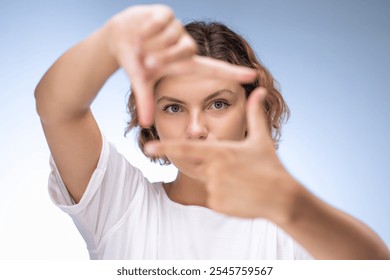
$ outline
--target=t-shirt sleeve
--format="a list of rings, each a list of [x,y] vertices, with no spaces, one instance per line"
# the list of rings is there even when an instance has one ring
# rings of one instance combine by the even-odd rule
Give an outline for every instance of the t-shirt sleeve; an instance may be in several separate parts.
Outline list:
[[[87,244],[89,250],[95,249],[103,238],[125,214],[133,203],[138,199],[147,184],[147,180],[140,171],[129,163],[103,135],[102,148],[98,164],[90,179],[84,194],[78,204],[74,202],[65,186],[54,161],[53,157],[50,158],[50,164],[51,170],[48,187],[50,196],[52,200],[58,207],[71,216],[74,222]]]
[[[282,259],[307,260],[312,260],[313,258],[306,250],[303,246],[302,246],[295,240],[283,230],[281,228],[277,227],[277,241],[278,239],[277,248],[277,253],[278,259]]]

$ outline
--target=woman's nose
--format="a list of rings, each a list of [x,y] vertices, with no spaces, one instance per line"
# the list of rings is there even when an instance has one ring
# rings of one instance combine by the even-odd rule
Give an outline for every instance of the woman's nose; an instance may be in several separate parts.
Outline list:
[[[206,125],[205,118],[199,113],[195,113],[190,116],[188,122],[186,134],[188,139],[198,139],[202,140],[206,139],[208,134],[208,130]]]

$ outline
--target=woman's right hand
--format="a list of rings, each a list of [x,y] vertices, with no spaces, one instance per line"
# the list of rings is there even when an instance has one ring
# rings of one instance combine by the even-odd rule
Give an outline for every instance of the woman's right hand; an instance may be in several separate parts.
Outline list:
[[[232,79],[242,83],[252,82],[256,75],[255,71],[246,67],[236,66],[214,59],[197,56],[197,47],[195,42],[185,29],[169,7],[162,5],[150,5],[146,6],[134,6],[127,9],[114,16],[107,25],[109,31],[108,42],[110,51],[116,59],[119,66],[123,68],[131,80],[136,100],[137,107],[142,109],[137,110],[139,115],[139,122],[141,126],[148,127],[153,123],[154,101],[153,89],[156,82],[164,76],[169,75],[193,73],[217,78]]]

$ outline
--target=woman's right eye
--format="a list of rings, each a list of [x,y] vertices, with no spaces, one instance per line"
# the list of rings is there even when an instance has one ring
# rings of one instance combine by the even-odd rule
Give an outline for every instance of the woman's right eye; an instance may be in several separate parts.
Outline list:
[[[180,106],[176,104],[171,104],[173,105],[168,105],[163,108],[164,111],[169,113],[172,114],[179,113],[181,110]]]

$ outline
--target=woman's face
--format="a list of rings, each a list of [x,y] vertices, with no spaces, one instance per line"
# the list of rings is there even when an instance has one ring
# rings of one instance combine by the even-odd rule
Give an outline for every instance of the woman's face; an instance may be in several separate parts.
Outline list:
[[[156,88],[155,125],[161,141],[170,140],[202,141],[231,140],[239,141],[245,139],[246,125],[246,102],[245,91],[238,83],[226,80],[212,79],[191,75],[183,76],[167,77],[158,83]],[[168,158],[181,172],[190,177],[195,177],[193,170],[199,162],[195,158],[182,159]]]

